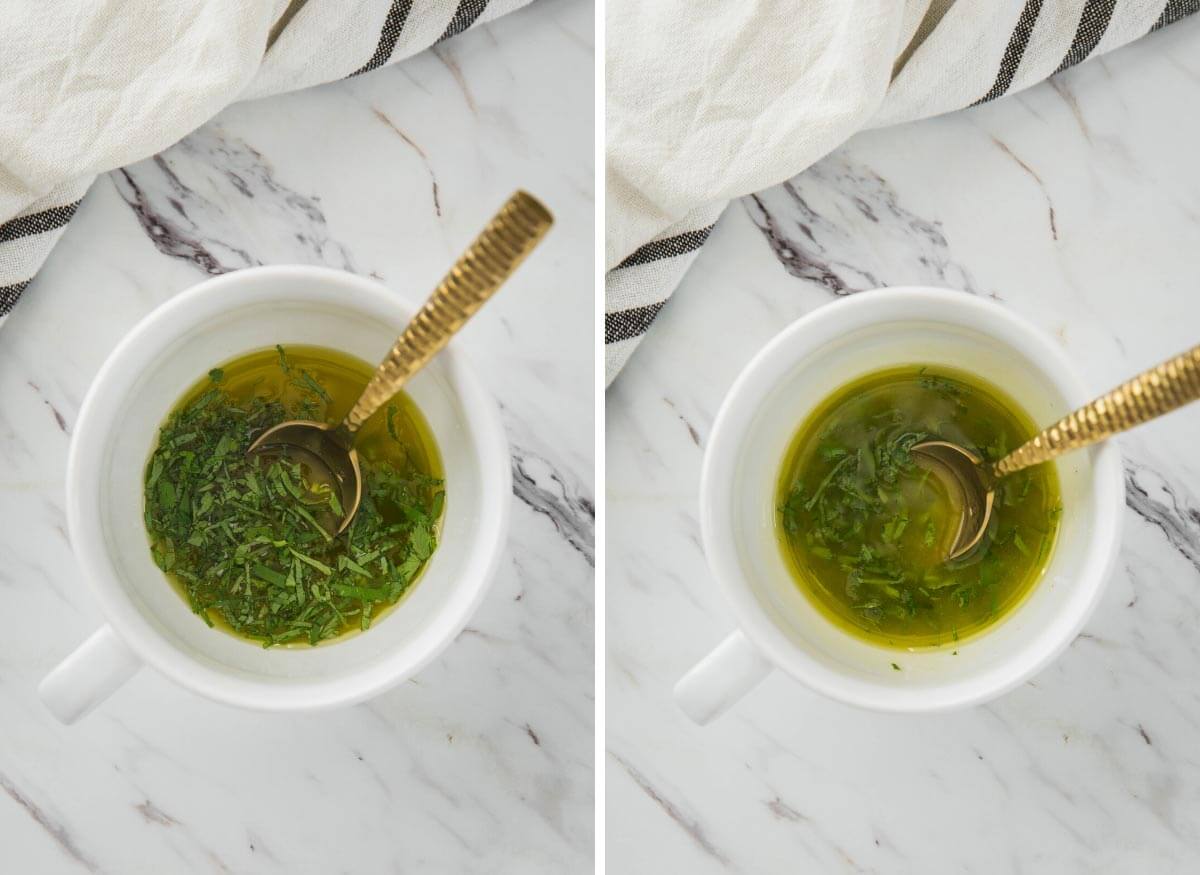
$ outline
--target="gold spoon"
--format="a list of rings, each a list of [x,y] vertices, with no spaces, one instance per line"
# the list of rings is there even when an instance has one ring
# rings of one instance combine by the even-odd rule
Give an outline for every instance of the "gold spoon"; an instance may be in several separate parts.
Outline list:
[[[357,454],[353,446],[355,435],[364,422],[398,392],[405,383],[428,362],[507,279],[547,233],[554,220],[545,206],[526,192],[518,191],[509,199],[455,264],[404,330],[342,422],[336,425],[306,420],[286,421],[267,430],[250,445],[247,456],[262,453],[285,455],[307,466],[312,480],[336,488],[343,512],[336,533],[347,529],[361,502],[362,484]]]
[[[915,462],[929,470],[943,482],[952,502],[961,509],[960,523],[947,559],[956,559],[973,549],[984,536],[991,516],[997,482],[1005,476],[1055,458],[1069,451],[1096,443],[1175,410],[1200,398],[1200,350],[1198,346],[1144,372],[1066,416],[996,462],[988,465],[975,453],[954,443],[936,440],[917,443],[911,450]]]

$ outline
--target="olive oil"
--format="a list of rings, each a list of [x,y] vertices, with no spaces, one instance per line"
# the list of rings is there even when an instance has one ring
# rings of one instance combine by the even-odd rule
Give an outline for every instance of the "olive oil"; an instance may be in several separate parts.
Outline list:
[[[1061,510],[1058,478],[1053,465],[1042,465],[1005,478],[998,486],[992,521],[978,549],[954,562],[944,561],[958,514],[937,478],[915,464],[908,450],[919,441],[936,438],[958,443],[994,461],[1038,432],[1031,419],[999,390],[975,376],[957,370],[914,366],[877,372],[837,389],[799,428],[783,461],[777,487],[777,539],[786,562],[803,592],[838,626],[873,643],[905,649],[952,644],[983,630],[1013,610],[1033,588],[1046,567],[1055,542]]]
[[[281,401],[287,409],[310,409],[314,415],[302,417],[332,423],[340,422],[349,411],[376,369],[356,357],[333,349],[308,345],[289,345],[282,355],[289,371],[283,370],[279,348],[267,348],[248,353],[220,366],[222,389],[236,405],[254,397]],[[407,394],[401,390],[392,400],[389,426],[389,405],[379,411],[364,423],[357,433],[355,445],[361,459],[399,464],[407,460],[426,475],[442,480],[441,459],[432,433],[421,411]],[[213,382],[206,376],[188,390],[173,410],[184,409],[211,388]],[[307,388],[303,374],[310,376],[328,395],[327,401]]]
[[[344,353],[311,345],[257,350],[219,366],[188,390],[168,416],[146,470],[146,523],[154,559],[172,585],[208,625],[273,646],[312,645],[366,629],[412,588],[436,546],[444,503],[442,462],[432,432],[415,403],[402,392],[364,424],[355,439],[364,479],[364,500],[348,531],[335,537],[333,521],[342,515],[335,491],[310,478],[303,465],[288,459],[247,458],[244,451],[263,429],[289,418],[337,423],[350,410],[374,369]]]

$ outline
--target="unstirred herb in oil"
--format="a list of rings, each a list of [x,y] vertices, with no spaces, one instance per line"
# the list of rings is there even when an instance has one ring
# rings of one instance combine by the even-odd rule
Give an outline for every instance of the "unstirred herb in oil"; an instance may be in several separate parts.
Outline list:
[[[297,418],[338,422],[372,373],[366,365],[340,353],[315,347],[276,348],[249,354],[214,370],[186,395],[164,424],[145,472],[145,520],[154,560],[204,620],[270,646],[293,643],[314,644],[365,628],[412,587],[437,546],[444,496],[437,447],[417,407],[403,394],[363,426],[357,443],[365,483],[362,503],[347,532],[334,536],[342,511],[335,489],[311,481],[303,465],[285,457],[246,457],[245,452],[258,433],[284,420]]]

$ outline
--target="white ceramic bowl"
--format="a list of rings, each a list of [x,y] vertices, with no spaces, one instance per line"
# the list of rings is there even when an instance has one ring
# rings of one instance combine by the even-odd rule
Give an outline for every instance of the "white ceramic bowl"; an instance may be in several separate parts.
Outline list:
[[[714,425],[704,460],[700,512],[706,555],[739,629],[678,683],[675,697],[687,714],[702,723],[724,711],[776,666],[826,696],[864,707],[897,712],[928,712],[977,704],[1003,694],[1041,670],[1075,638],[1099,599],[1119,548],[1124,489],[1119,451],[1112,441],[1062,457],[1057,463],[1064,511],[1058,541],[1042,580],[1013,614],[955,648],[907,652],[876,646],[848,634],[831,624],[798,588],[786,567],[774,535],[774,494],[780,465],[792,436],[814,407],[837,388],[869,372],[896,365],[921,364],[950,366],[976,373],[1010,394],[1038,423],[1049,424],[1093,397],[1074,364],[1053,340],[1000,305],[961,293],[927,287],[864,292],[821,308],[785,329],[747,365],[726,397]]]
[[[67,722],[83,714],[146,663],[194,692],[228,704],[269,710],[306,710],[349,704],[377,694],[418,672],[457,636],[482,599],[503,551],[511,493],[510,456],[496,407],[458,355],[453,343],[405,387],[430,422],[446,471],[446,512],[440,546],[406,600],[364,633],[312,649],[267,648],[206,626],[167,582],[151,558],[142,517],[142,474],[161,422],[185,390],[218,363],[248,351],[277,344],[319,344],[342,350],[374,364],[390,347],[416,307],[378,283],[346,273],[314,267],[286,266],[243,270],[206,281],[161,305],[121,341],[95,378],[80,413],[71,445],[67,473],[67,512],[72,544],[81,570],[109,623],[45,678],[39,690],[50,710]]]

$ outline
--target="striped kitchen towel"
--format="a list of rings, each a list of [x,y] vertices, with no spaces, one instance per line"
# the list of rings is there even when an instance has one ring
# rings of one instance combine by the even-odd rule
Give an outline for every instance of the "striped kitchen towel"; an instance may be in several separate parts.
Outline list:
[[[146,158],[170,146],[234,101],[270,95],[365,73],[401,59],[522,6],[530,0],[212,0],[201,3],[164,3],[159,0],[125,0],[121,3],[6,3],[5,38],[0,58],[0,325],[4,321],[58,240],[97,174]]]
[[[858,131],[923,118],[997,99],[1200,10],[1200,0],[820,0],[799,4],[790,0],[726,3],[715,0],[609,0],[607,9],[606,262],[606,379],[611,384],[674,290],[729,201],[779,183],[803,171]]]

